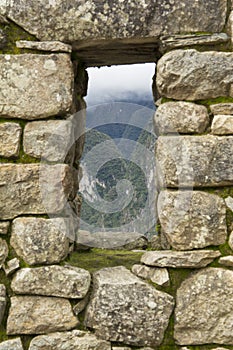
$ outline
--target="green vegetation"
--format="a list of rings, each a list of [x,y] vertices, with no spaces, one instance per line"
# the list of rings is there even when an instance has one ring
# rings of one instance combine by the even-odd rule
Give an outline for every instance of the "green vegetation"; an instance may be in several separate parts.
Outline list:
[[[2,29],[6,35],[7,37],[7,43],[5,47],[0,50],[0,54],[14,54],[29,53],[32,51],[30,50],[16,48],[16,41],[22,40],[33,41],[37,41],[36,37],[30,34],[23,29],[19,26],[12,22],[10,22],[6,24],[0,24],[0,29]]]
[[[104,213],[93,208],[92,205],[83,199],[81,211],[81,219],[85,222],[96,227],[101,227],[107,229],[115,228],[130,223],[140,216],[147,200],[148,194],[148,186],[144,171],[149,172],[149,167],[145,159],[145,165],[139,167],[133,159],[138,155],[133,153],[130,160],[125,160],[120,154],[113,140],[107,135],[108,131],[105,133],[92,129],[86,133],[86,139],[83,156],[83,163],[85,167],[85,160],[86,154],[89,159],[88,164],[91,164],[90,169],[87,164],[88,176],[94,168],[98,167],[98,161],[103,155],[100,153],[98,157],[98,153],[103,151],[94,147],[105,142],[109,142],[108,147],[108,151],[112,158],[101,167],[96,175],[96,189],[100,197],[106,202],[110,203],[118,198],[117,185],[120,180],[128,180],[132,187],[132,197],[129,204],[122,209],[113,213]],[[145,147],[149,149],[154,147],[155,140],[153,135],[143,130],[136,128],[132,130],[121,128],[125,139],[132,139],[137,141],[137,144],[141,143]],[[130,194],[123,193],[125,197]],[[115,130],[111,130],[112,135]],[[116,132],[119,131],[120,125]],[[155,232],[153,227],[151,230]],[[89,152],[94,149],[94,152]],[[112,137],[118,137],[114,135]]]
[[[200,100],[192,101],[187,100],[187,102],[190,102],[199,104],[207,106],[209,106],[213,104],[226,103],[233,103],[233,98],[231,97],[230,97],[223,96],[219,97],[211,99]],[[161,103],[173,102],[179,101],[171,98],[169,98],[163,97],[161,100]]]
[[[131,251],[115,250],[109,250],[93,248],[89,251],[76,251],[72,253],[68,259],[63,263],[67,263],[71,265],[86,269],[87,270],[92,273],[98,270],[106,267],[123,266],[129,269],[135,264],[139,263],[142,253],[136,253]]]

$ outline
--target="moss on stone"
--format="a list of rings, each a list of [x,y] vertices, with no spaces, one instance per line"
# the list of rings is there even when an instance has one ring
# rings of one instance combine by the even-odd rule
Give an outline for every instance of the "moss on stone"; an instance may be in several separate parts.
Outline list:
[[[109,250],[93,248],[89,251],[76,251],[72,253],[68,259],[66,259],[65,263],[69,263],[70,265],[79,267],[87,270],[92,273],[103,268],[108,267],[120,266],[124,266],[129,269],[135,264],[139,263],[141,257],[143,253],[140,252],[138,253],[130,251],[116,250]]]
[[[205,106],[209,106],[214,104],[225,103],[233,103],[233,99],[232,97],[221,96],[219,97],[211,99],[201,100],[194,101],[198,104],[205,105]]]
[[[16,48],[16,41],[22,40],[33,41],[37,41],[36,37],[30,34],[23,29],[19,26],[12,22],[7,23],[9,24],[1,24],[0,27],[3,30],[7,37],[7,43],[5,47],[1,50],[0,49],[0,54],[18,54],[31,52],[28,50]]]

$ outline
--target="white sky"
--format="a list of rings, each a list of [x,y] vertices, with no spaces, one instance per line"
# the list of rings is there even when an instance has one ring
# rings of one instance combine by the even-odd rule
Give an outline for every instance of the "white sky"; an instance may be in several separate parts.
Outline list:
[[[142,64],[126,65],[116,66],[97,68],[88,68],[89,81],[88,88],[87,102],[93,99],[95,99],[100,95],[104,96],[113,93],[127,91],[137,92],[138,91],[146,92],[150,93],[152,90],[152,79],[155,73],[155,63],[148,63],[146,64]]]

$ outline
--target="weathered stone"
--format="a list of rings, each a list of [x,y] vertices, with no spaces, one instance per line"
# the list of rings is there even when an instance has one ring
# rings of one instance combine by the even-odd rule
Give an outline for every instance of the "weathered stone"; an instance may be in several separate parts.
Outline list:
[[[16,47],[19,48],[20,48],[44,51],[53,52],[58,52],[71,53],[72,51],[72,46],[61,42],[59,41],[46,41],[42,42],[28,41],[21,40],[16,42]]]
[[[5,261],[8,255],[8,246],[6,241],[0,238],[0,270]]]
[[[0,29],[0,49],[4,48],[5,47],[7,43],[7,39],[6,35],[2,29]],[[0,24],[1,22],[1,17],[0,19]]]
[[[225,200],[226,205],[233,213],[233,198],[230,196],[228,196]]]
[[[24,132],[23,145],[25,153],[36,158],[41,158],[45,159],[49,161],[59,162],[65,162],[67,158],[71,158],[71,164],[75,154],[71,155],[70,152],[70,148],[74,145],[75,141],[74,130],[72,121],[68,119],[69,120],[58,120],[38,121],[27,123]]]
[[[64,115],[70,111],[72,104],[73,82],[73,75],[72,66],[69,55],[65,54],[37,55],[35,54],[24,54],[20,55],[0,55],[0,75],[1,79],[0,102],[0,115],[4,117],[30,119],[38,119],[56,115]]]
[[[217,246],[225,243],[227,239],[226,208],[224,200],[217,195],[199,191],[171,191],[168,190],[160,192],[158,200],[158,213],[159,219],[163,232],[166,236],[170,245],[177,250],[187,250],[197,248],[202,248],[213,245]]]
[[[4,221],[6,222],[0,222],[0,233],[1,235],[5,235],[7,234],[9,229],[10,223],[9,221]]]
[[[77,326],[78,322],[77,318],[73,315],[71,306],[68,300],[62,298],[48,297],[24,296],[11,297],[11,305],[7,322],[7,335],[22,334],[40,334],[59,331],[69,330]]]
[[[0,350],[24,350],[23,347],[22,343],[20,338],[16,338],[14,339],[5,341],[1,343],[0,344]]]
[[[26,263],[31,265],[40,264],[51,264],[59,262],[67,256],[69,252],[69,238],[67,234],[64,219],[60,218],[47,219],[28,217],[22,217],[14,220],[12,227],[11,244],[18,256],[24,259]]]
[[[41,40],[58,40],[66,42],[82,41],[115,38],[121,39],[125,38],[154,37],[163,33],[202,32],[220,32],[223,28],[226,20],[227,0],[215,0],[208,2],[201,0],[191,3],[187,0],[177,1],[170,3],[166,1],[161,1],[152,2],[148,0],[141,2],[134,2],[126,3],[118,1],[114,1],[110,4],[101,3],[95,0],[84,3],[80,1],[71,0],[68,6],[65,0],[56,0],[45,5],[42,0],[33,3],[28,11],[28,4],[26,0],[17,1],[16,0],[7,2],[7,3],[0,13],[7,16],[10,19]]]
[[[219,260],[219,264],[230,267],[233,267],[233,255],[228,255],[230,256],[225,256],[220,258]]]
[[[186,34],[167,36],[162,36],[160,39],[160,51],[165,52],[168,50],[182,48],[190,46],[199,45],[213,45],[220,44],[228,42],[230,38],[227,34],[223,33],[217,33],[213,34],[203,34],[199,35],[195,34]]]
[[[228,19],[227,28],[226,28],[229,35],[230,35],[231,39],[232,46],[233,44],[233,11],[231,11],[231,12]]]
[[[150,280],[158,285],[163,286],[168,286],[170,281],[168,272],[166,268],[156,268],[150,267],[143,265],[137,264],[132,266],[132,271],[136,276],[149,280]]]
[[[147,284],[123,267],[115,267],[113,268],[106,268],[99,271],[94,274],[94,288],[92,297],[86,311],[85,324],[89,327],[94,329],[97,336],[103,339],[120,342],[128,345],[141,346],[155,346],[161,344],[173,307],[173,298],[169,295],[159,291]]]
[[[222,103],[218,104],[214,104],[210,105],[210,108],[211,112],[215,115],[233,115],[233,103]]]
[[[203,106],[192,103],[184,102],[181,101],[177,102],[169,102],[165,103],[158,107],[155,114],[154,120],[155,130],[158,135],[164,134],[175,133],[203,133],[206,129],[209,124],[209,118],[207,108]]]
[[[80,315],[78,314],[80,313],[85,309],[89,301],[89,297],[88,294],[85,298],[80,301],[73,307],[73,311],[76,316]]]
[[[189,100],[208,99],[223,96],[231,96],[231,87],[233,84],[233,53],[227,52],[199,52],[195,50],[175,50],[166,54],[158,61],[157,68],[157,87],[160,95],[179,100]]]
[[[0,23],[3,24],[8,24],[9,22],[4,16],[0,14]],[[1,6],[1,5],[0,4],[0,6]]]
[[[15,157],[19,155],[20,143],[20,139],[22,130],[19,124],[15,123],[1,123],[0,126],[0,156],[8,158],[9,157]]]
[[[233,250],[233,231],[232,231],[229,238],[229,245],[232,250]]]
[[[207,187],[229,185],[233,185],[233,174],[232,170],[233,166],[233,137],[231,136],[221,137],[209,135],[203,136],[162,136],[158,138],[156,149],[156,154],[158,177],[161,185],[163,186],[175,188],[180,187]]]
[[[153,250],[162,250],[161,240],[161,236],[157,234],[158,235],[155,235],[151,238],[149,244],[150,242],[150,248]]]
[[[177,296],[175,314],[175,327],[174,336],[178,344],[183,345],[218,344],[233,344],[232,322],[233,318],[233,271],[227,270],[220,268],[207,268],[191,276],[183,282],[177,292]]]
[[[0,219],[11,219],[19,215],[26,214],[36,214],[57,213],[63,210],[68,198],[74,190],[73,170],[67,165],[48,165],[40,166],[40,164],[0,164],[0,171],[1,175],[0,184]]]
[[[68,298],[84,298],[89,290],[90,285],[91,277],[89,272],[83,269],[77,267],[67,266],[53,266],[33,268],[26,268],[22,269],[16,273],[12,281],[11,286],[12,290],[17,294],[29,294],[61,297]]]
[[[6,289],[4,285],[2,284],[0,284],[0,326],[2,321],[2,320],[4,316],[6,305]]]
[[[94,334],[86,333],[79,330],[75,330],[71,332],[53,333],[35,337],[32,341],[30,345],[29,350],[86,350],[111,350],[111,343],[97,338]]]
[[[178,251],[165,250],[163,251],[149,251],[144,254],[141,259],[141,262],[146,265],[153,266],[161,267],[184,268],[201,268],[206,266],[211,263],[214,259],[220,257],[221,253],[217,251],[207,250],[185,251],[184,252]]]
[[[8,276],[10,275],[20,268],[20,263],[19,259],[15,258],[14,258],[10,260],[3,265],[3,269],[6,275]]]
[[[77,241],[78,247],[84,248],[85,247],[95,247],[105,249],[129,250],[142,249],[147,247],[148,243],[147,238],[142,234],[135,232],[100,232],[90,233],[89,231],[79,230],[78,235]]]
[[[228,135],[233,134],[233,115],[216,115],[213,120],[211,128],[212,133],[216,135]]]

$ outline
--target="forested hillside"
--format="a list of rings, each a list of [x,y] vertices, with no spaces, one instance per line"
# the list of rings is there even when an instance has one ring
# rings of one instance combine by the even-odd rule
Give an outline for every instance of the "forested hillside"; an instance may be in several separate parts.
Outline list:
[[[124,123],[106,123],[97,126],[93,129],[87,130],[84,151],[82,159],[83,177],[80,188],[81,194],[83,198],[81,213],[82,222],[88,223],[88,225],[93,225],[93,229],[97,227],[107,230],[113,229],[133,222],[135,218],[140,217],[148,196],[148,181],[145,175],[148,170],[146,160],[140,160],[143,165],[139,166],[135,160],[137,149],[141,145],[149,150],[153,152],[155,141],[155,135],[141,128],[128,124],[127,118]],[[118,147],[121,140],[131,140],[135,143],[135,147],[132,151],[128,159],[124,159],[121,152]],[[142,106],[149,105],[153,105],[153,102],[148,100],[133,101]],[[105,212],[106,206],[110,208],[116,201],[120,202],[114,208],[113,212]],[[122,189],[118,183],[121,179],[128,181]],[[103,164],[99,166],[99,159],[103,159]],[[91,119],[97,116],[92,111]],[[128,230],[137,230],[132,225]],[[105,202],[102,207],[100,198]],[[105,153],[106,149],[109,157]],[[130,103],[134,102],[130,99]],[[122,200],[118,199],[122,196]],[[95,205],[99,202],[98,206]]]

